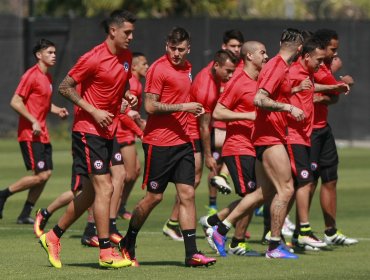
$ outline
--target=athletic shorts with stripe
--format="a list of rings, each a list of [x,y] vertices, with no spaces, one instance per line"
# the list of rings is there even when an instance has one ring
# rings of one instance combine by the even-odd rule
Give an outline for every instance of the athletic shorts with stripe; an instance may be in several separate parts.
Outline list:
[[[156,146],[144,143],[143,142],[143,147],[145,155],[145,163],[143,179],[143,187],[147,187],[147,191],[154,193],[163,193],[165,190],[169,182],[175,183],[187,184],[194,188],[195,176],[195,168],[194,151],[191,142],[189,142],[184,144],[172,146]]]
[[[199,139],[192,139],[192,143],[194,151],[194,153],[203,153],[202,141]]]
[[[116,137],[114,137],[113,142],[113,146],[112,155],[110,163],[111,166],[119,165],[123,164],[123,160],[122,155],[120,150],[121,146],[118,142]]]
[[[339,162],[337,150],[333,133],[329,124],[326,127],[318,129],[314,129],[311,136],[311,153],[310,151],[311,169],[313,170],[315,181],[321,176],[322,183],[333,181],[338,179],[338,166]]]
[[[89,174],[93,174],[97,175],[106,174],[110,172],[109,168],[113,153],[113,139],[107,139],[96,135],[79,132],[72,132],[72,151],[76,174],[85,175]]]
[[[24,162],[27,170],[34,170],[36,174],[37,174],[43,171],[51,170],[53,169],[52,154],[52,146],[50,143],[46,143],[26,141],[19,142]]]
[[[237,155],[233,156],[228,156],[222,157],[229,171],[235,187],[235,191],[239,196],[243,197],[248,194],[256,190],[255,162],[255,157],[247,155]]]
[[[305,145],[297,144],[287,144],[287,150],[289,155],[295,187],[303,186],[309,183],[313,182],[314,178],[313,177],[313,173],[311,169],[310,158],[310,147]]]

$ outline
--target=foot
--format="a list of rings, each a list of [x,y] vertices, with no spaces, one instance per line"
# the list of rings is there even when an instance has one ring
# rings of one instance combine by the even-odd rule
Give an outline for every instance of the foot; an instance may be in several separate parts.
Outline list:
[[[350,238],[341,233],[338,229],[337,232],[333,235],[332,236],[324,235],[324,242],[328,245],[350,245],[357,244],[358,242],[358,240],[353,238]]]
[[[121,243],[119,243],[118,246],[120,253],[121,251],[122,258],[130,261],[132,267],[138,267],[140,266],[138,261],[137,261],[136,257],[131,257],[132,255],[131,253],[131,256],[129,252],[125,247],[121,246]]]
[[[261,256],[261,254],[253,250],[252,249],[247,242],[241,242],[235,247],[231,247],[231,245],[229,245],[228,253],[232,255],[245,256],[249,256],[254,257]]]
[[[208,228],[211,228],[211,225],[208,224],[207,220],[209,216],[203,216],[199,219],[199,223],[202,227],[205,234],[206,235],[207,235],[206,232]]]
[[[218,176],[213,176],[210,180],[210,182],[211,186],[215,187],[221,193],[225,195],[226,195],[230,194],[232,190],[229,184],[226,179],[222,176],[220,176],[216,175]]]
[[[118,245],[118,244],[123,237],[119,232],[118,230],[115,232],[110,233],[109,238],[111,242],[117,245]]]
[[[217,248],[213,240],[213,237],[212,239],[214,229],[211,227],[206,230],[206,238],[207,242],[210,247],[214,252],[218,253],[218,252]]]
[[[46,252],[47,253],[50,264],[56,268],[61,268],[62,264],[60,260],[60,253],[61,249],[59,239],[55,240],[51,240],[49,234],[49,233],[40,236],[39,241],[39,242]]]
[[[106,249],[101,249],[100,252],[99,260],[99,264],[101,268],[118,268],[130,266],[133,265],[131,261],[124,258],[118,253],[116,252],[114,248],[110,248]]]
[[[212,239],[217,249],[218,254],[222,257],[226,257],[227,255],[226,251],[225,250],[225,245],[227,238],[227,237],[220,234],[217,230],[217,226],[216,225],[213,229]]]
[[[292,231],[296,230],[294,229],[296,228],[294,223],[289,219],[289,215],[287,215],[284,221],[284,225]]]
[[[85,235],[83,235],[81,239],[81,244],[85,246],[92,247],[99,247],[99,243],[98,236],[96,235],[91,236]]]
[[[6,198],[0,194],[0,219],[4,218],[3,217],[3,210],[5,203],[7,199],[8,198]]]
[[[207,267],[216,263],[216,259],[207,257],[204,255],[199,250],[199,252],[194,254],[190,257],[185,259],[185,266],[190,267],[194,267],[205,266]]]
[[[291,253],[285,249],[285,247],[281,244],[275,249],[271,250],[267,250],[265,256],[267,257],[265,258],[283,259],[298,259],[298,256],[293,253]]]
[[[165,225],[163,227],[163,233],[164,235],[169,237],[176,241],[182,241],[184,240],[182,234],[181,230],[179,225],[170,225],[168,220]]]
[[[49,218],[49,217],[47,218],[42,215],[42,211],[45,209],[38,209],[36,212],[36,216],[34,224],[34,232],[36,236],[37,237],[39,238],[43,233],[44,235],[44,229]]]
[[[18,217],[17,222],[15,223],[20,224],[31,224],[33,225],[35,221],[34,219],[28,216],[26,217]]]
[[[312,247],[317,248],[322,248],[327,246],[327,244],[318,238],[311,232],[310,231],[308,235],[299,235],[298,238],[298,243],[300,247],[305,247],[306,245],[310,246],[308,248]]]

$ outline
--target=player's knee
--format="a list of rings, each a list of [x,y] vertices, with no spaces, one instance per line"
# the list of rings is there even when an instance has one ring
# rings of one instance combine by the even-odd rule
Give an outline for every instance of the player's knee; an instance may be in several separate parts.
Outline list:
[[[48,171],[44,171],[37,174],[36,176],[38,180],[38,184],[46,183],[49,179],[50,178],[52,173],[51,170],[46,170]]]

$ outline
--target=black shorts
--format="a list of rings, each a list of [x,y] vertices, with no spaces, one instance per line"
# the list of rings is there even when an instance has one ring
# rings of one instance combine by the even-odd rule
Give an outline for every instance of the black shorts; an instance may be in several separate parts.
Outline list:
[[[185,184],[189,185],[193,187],[195,180],[195,164],[193,148],[191,142],[174,146],[156,146],[143,143],[143,147],[145,155],[145,163],[143,179],[143,187],[147,186],[147,191],[154,193],[163,193],[165,190],[169,182]]]
[[[322,181],[326,182],[334,180],[337,180],[338,176],[337,172],[339,160],[336,146],[334,136],[332,132],[331,128],[328,124],[326,127],[318,129],[314,129],[311,136],[311,150],[310,155],[311,167],[312,171],[313,169],[315,181],[321,176]]]
[[[200,139],[193,139],[192,142],[193,147],[194,151],[194,153],[203,153],[203,148],[202,143]]]
[[[136,141],[134,140],[130,141],[126,141],[118,143],[121,149],[123,147],[132,145],[136,143]]]
[[[114,137],[113,142],[113,147],[112,154],[110,162],[111,167],[112,166],[124,164],[123,162],[122,155],[120,150],[121,146],[117,141],[116,137]]]
[[[313,182],[314,178],[313,177],[313,173],[310,166],[310,147],[304,145],[298,144],[287,144],[287,148],[290,160],[294,181],[294,185],[297,187],[305,185],[309,183]]]
[[[43,171],[51,170],[53,169],[52,156],[52,147],[50,143],[46,143],[26,141],[19,142],[21,150],[25,165],[27,170],[34,170],[36,174],[37,174]]]
[[[76,174],[83,175],[94,174],[98,175],[105,174],[109,173],[110,162],[112,157],[113,145],[113,139],[106,139],[102,137],[95,135],[79,132],[72,132],[72,147],[73,159],[75,167]]]
[[[239,196],[243,196],[256,190],[255,162],[255,157],[246,155],[240,155],[236,156],[228,156],[222,157],[229,171],[235,187],[235,191]]]
[[[83,175],[76,174],[76,170],[73,164],[72,168],[71,183],[71,190],[72,192],[76,192],[82,190],[82,185],[83,187],[82,181],[82,177]]]
[[[254,147],[256,152],[256,158],[260,161],[262,162],[263,154],[265,150],[269,147],[271,146],[263,145],[265,146],[256,146]]]

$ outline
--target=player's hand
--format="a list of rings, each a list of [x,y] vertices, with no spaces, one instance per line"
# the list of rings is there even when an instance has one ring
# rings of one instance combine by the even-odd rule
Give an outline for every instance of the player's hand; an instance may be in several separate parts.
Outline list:
[[[125,95],[125,99],[127,100],[129,105],[132,107],[134,107],[138,104],[138,100],[137,96],[136,96],[129,91],[126,91]]]
[[[91,113],[91,114],[96,122],[103,128],[107,128],[112,122],[114,115],[104,110],[96,109]]]
[[[341,83],[337,85],[337,91],[341,93],[344,93],[346,95],[348,94],[350,90],[350,86],[347,84],[345,83]]]
[[[38,121],[34,121],[32,124],[32,132],[34,136],[40,136],[41,134],[41,127]]]
[[[140,114],[135,110],[129,110],[127,113],[127,114],[130,118],[134,120],[139,119],[140,119]]]
[[[62,109],[61,107],[58,113],[58,116],[62,119],[66,119],[68,117],[69,113],[67,109],[63,107]]]
[[[295,105],[290,105],[290,109],[289,111],[292,116],[298,121],[300,121],[304,120],[305,116],[303,110],[300,109],[300,108],[293,106]]]
[[[341,80],[342,81],[348,85],[351,86],[355,85],[354,84],[354,79],[349,75],[344,75],[346,76],[341,76],[339,77]]]
[[[307,78],[301,81],[300,86],[299,86],[301,91],[310,89],[311,87],[312,89],[313,84],[309,77],[307,77]]]
[[[204,114],[205,111],[201,103],[195,102],[189,102],[187,103],[183,103],[183,111],[191,113],[195,115],[195,117],[199,117],[200,115]]]
[[[205,159],[205,164],[210,171],[213,171],[214,174],[217,174],[217,163],[215,159],[211,156],[206,156]]]

